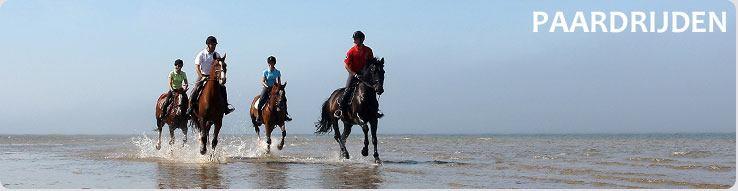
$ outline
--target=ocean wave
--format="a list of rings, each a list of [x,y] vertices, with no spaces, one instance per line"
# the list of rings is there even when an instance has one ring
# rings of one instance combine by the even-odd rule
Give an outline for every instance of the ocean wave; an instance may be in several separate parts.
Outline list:
[[[659,163],[671,163],[676,161],[677,160],[663,158],[647,157],[631,157],[627,160],[636,161],[644,162]]]
[[[408,165],[423,164],[445,165],[470,165],[471,163],[458,162],[450,161],[435,160],[427,161],[406,160],[402,160],[398,161],[386,160],[388,161],[383,161],[383,163],[388,164],[404,164]]]
[[[713,154],[709,151],[676,151],[671,153],[671,156],[676,157],[697,158],[703,158],[711,156]]]
[[[647,184],[654,184],[676,186],[685,186],[690,188],[703,189],[721,189],[730,188],[731,185],[720,184],[706,183],[702,183],[698,182],[698,183],[682,181],[671,180],[667,179],[644,177],[627,177],[604,175],[596,175],[593,177],[600,179],[606,179],[617,180],[636,183]]]
[[[559,159],[564,156],[568,155],[568,153],[558,153],[560,154],[553,155],[547,154],[540,155],[536,155],[532,158],[536,159],[540,159],[549,160]]]

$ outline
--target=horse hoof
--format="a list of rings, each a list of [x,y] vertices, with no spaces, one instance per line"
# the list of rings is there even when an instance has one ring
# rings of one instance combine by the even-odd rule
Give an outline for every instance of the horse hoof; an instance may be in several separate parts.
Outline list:
[[[350,156],[348,152],[344,152],[343,155],[345,159],[350,159]]]
[[[381,165],[382,163],[382,162],[379,158],[375,158],[375,162],[374,160],[375,164]]]
[[[159,149],[160,151],[161,147],[160,145],[156,145],[155,147],[158,151]]]
[[[205,149],[201,149],[200,153],[201,155],[205,155],[206,154],[206,150]]]
[[[284,145],[285,144],[279,144],[277,148],[279,149],[277,150],[282,150]]]
[[[367,155],[368,157],[368,149],[367,148],[363,148],[361,152],[362,156],[366,157]]]

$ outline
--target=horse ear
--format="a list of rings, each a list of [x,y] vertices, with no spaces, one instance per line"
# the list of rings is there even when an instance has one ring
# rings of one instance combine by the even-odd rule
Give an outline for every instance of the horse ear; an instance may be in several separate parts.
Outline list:
[[[380,62],[383,64],[384,64],[384,58],[381,58]]]
[[[227,54],[228,53],[224,53],[223,57],[220,59],[223,61],[225,61]]]
[[[286,81],[282,84],[281,89],[284,89],[286,86],[287,85],[287,81]]]

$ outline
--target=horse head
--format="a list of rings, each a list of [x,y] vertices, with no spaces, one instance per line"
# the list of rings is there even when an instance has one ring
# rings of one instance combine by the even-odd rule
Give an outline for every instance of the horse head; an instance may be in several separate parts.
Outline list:
[[[384,92],[384,88],[383,87],[385,75],[384,64],[384,58],[379,59],[375,57],[374,58],[370,58],[366,67],[365,72],[365,77],[367,77],[368,81],[371,83],[372,87],[377,94],[380,95]]]
[[[225,61],[228,54],[224,54],[223,57],[218,58],[214,58],[212,64],[211,62],[211,67],[212,69],[209,74],[212,78],[214,80],[222,79],[224,81],[221,83],[225,84],[226,83],[227,65]],[[218,66],[218,63],[220,67],[215,67]]]
[[[276,83],[272,88],[270,91],[270,100],[274,100],[274,104],[277,106],[277,110],[286,109],[286,95],[285,88],[287,84],[286,82],[283,84]]]

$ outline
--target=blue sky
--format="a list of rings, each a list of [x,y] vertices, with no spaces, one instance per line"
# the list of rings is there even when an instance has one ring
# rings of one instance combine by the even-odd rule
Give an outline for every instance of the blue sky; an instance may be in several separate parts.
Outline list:
[[[313,133],[320,106],[332,90],[343,85],[346,75],[342,63],[346,51],[352,46],[351,33],[360,29],[367,34],[366,44],[374,49],[375,55],[387,59],[386,93],[381,97],[381,108],[387,115],[381,120],[379,133],[479,134],[484,133],[663,133],[686,132],[735,132],[735,8],[727,1],[687,1],[675,3],[668,1],[620,1],[615,5],[606,2],[578,1],[545,2],[529,1],[218,1],[10,1],[0,7],[0,55],[2,59],[0,106],[0,134],[139,134],[154,129],[154,101],[166,88],[166,77],[175,59],[184,59],[187,76],[194,76],[193,62],[195,53],[204,48],[205,37],[213,35],[219,38],[218,52],[229,54],[229,99],[238,110],[225,118],[225,133],[253,133],[246,108],[259,90],[259,73],[266,67],[265,58],[275,54],[284,80],[288,81],[289,109],[295,119],[287,127],[289,133]],[[728,33],[531,33],[531,12],[540,11],[699,11],[728,11]]]

